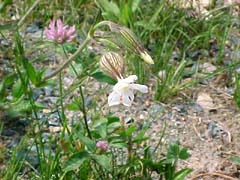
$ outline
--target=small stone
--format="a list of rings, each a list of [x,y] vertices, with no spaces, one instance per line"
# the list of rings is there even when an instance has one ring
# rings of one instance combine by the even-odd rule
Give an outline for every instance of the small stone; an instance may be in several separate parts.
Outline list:
[[[208,93],[202,92],[201,91],[198,95],[198,97],[196,101],[197,104],[201,106],[204,110],[205,111],[207,112],[211,110],[216,109],[214,106],[213,100]]]
[[[47,97],[47,99],[49,99],[51,103],[56,104],[58,100],[58,97]]]
[[[25,32],[28,33],[34,33],[41,30],[39,28],[37,25],[33,24],[34,25],[31,25],[27,27]]]
[[[186,106],[184,105],[177,105],[172,108],[180,113],[186,113],[187,111],[186,110]]]
[[[200,113],[204,111],[203,109],[199,104],[195,103],[191,105],[190,106],[190,107],[193,111],[195,113]]]
[[[173,60],[177,61],[180,60],[180,55],[175,51],[173,51],[173,52],[170,59]]]
[[[60,127],[50,126],[49,128],[49,132],[53,133],[57,133],[60,132],[62,128]]]
[[[216,69],[217,71],[217,67],[211,64],[211,63],[206,62],[204,63],[203,63],[201,67],[202,71],[202,72],[207,73],[211,73],[215,71]]]
[[[15,131],[11,129],[3,129],[1,135],[4,136],[13,136],[15,133]]]
[[[36,100],[37,100],[40,95],[44,93],[43,92],[41,89],[34,89],[33,92],[33,99]]]
[[[210,122],[208,125],[208,135],[212,138],[214,138],[220,135],[220,130],[218,126],[217,126],[215,122]]]
[[[192,59],[193,60],[198,60],[201,54],[201,51],[200,50],[196,50],[190,53],[191,60]]]
[[[41,111],[45,114],[48,114],[52,111],[49,109],[44,109]]]
[[[46,96],[51,96],[53,92],[53,88],[49,86],[45,86],[47,87],[44,87],[44,91]]]

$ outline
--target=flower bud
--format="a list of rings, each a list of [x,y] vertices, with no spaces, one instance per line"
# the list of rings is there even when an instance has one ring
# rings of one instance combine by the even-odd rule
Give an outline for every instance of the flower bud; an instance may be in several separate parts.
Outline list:
[[[117,80],[122,78],[122,76],[124,69],[124,62],[122,57],[118,54],[114,52],[107,52],[101,57],[100,62],[100,66],[101,70],[107,74],[114,79],[116,79]]]
[[[150,64],[154,64],[154,62],[151,57],[144,48],[138,41],[136,37],[133,32],[129,29],[118,25],[114,23],[109,23],[109,28],[110,26],[111,31],[115,32],[120,35],[120,40],[122,41],[123,45],[127,46],[130,50],[138,54],[146,63]],[[118,43],[117,41],[116,43]]]
[[[141,52],[140,51],[140,55],[143,60],[147,63],[150,64],[154,64],[154,62],[149,54],[145,51]]]
[[[98,141],[96,144],[97,149],[98,148],[102,151],[107,151],[108,147],[108,142],[106,141],[100,140],[102,141]]]

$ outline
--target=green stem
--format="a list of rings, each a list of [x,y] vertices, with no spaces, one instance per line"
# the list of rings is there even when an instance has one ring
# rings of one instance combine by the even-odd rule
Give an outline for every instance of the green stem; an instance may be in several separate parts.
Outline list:
[[[131,134],[128,138],[128,161],[130,162],[131,161],[133,156],[132,147],[132,138]]]
[[[81,109],[83,114],[84,122],[87,130],[88,136],[91,140],[92,139],[91,135],[87,121],[87,115],[85,105],[85,101],[82,88],[81,86],[79,87],[81,100],[82,101],[82,105]]]
[[[44,77],[43,80],[44,81],[49,79],[53,77],[63,70],[65,68],[71,63],[73,59],[75,59],[79,54],[87,45],[90,41],[91,40],[91,36],[89,34],[87,37],[81,45],[74,54],[71,55],[58,69],[49,75]]]
[[[33,4],[24,15],[19,21],[18,24],[17,22],[18,27],[22,26],[24,21],[31,12],[37,5],[41,0],[36,0]]]
[[[90,138],[92,138],[91,135],[87,121],[87,114],[85,105],[85,101],[82,89],[82,88],[81,84],[79,87],[80,95],[82,103],[82,107],[80,107],[81,112],[82,110],[84,121],[84,123],[86,127],[89,139]],[[76,70],[72,64],[71,65],[71,66],[76,76],[78,77],[78,74]],[[66,57],[68,58],[67,52],[66,51],[63,45],[62,47],[63,51]]]
[[[63,100],[62,95],[63,97],[62,81],[62,74],[60,71],[59,76],[59,97],[61,109],[61,119],[60,117],[63,127],[63,135],[64,137],[65,129],[66,129],[68,133],[69,136],[71,136],[71,134],[69,128],[67,126],[66,117],[64,111]]]

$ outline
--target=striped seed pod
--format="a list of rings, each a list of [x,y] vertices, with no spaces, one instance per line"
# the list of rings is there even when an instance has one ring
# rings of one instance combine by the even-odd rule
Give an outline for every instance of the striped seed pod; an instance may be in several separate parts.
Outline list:
[[[115,32],[120,35],[120,38],[125,46],[132,51],[133,51],[139,55],[146,63],[150,64],[154,64],[154,62],[151,57],[145,49],[138,41],[136,37],[133,32],[129,29],[125,27],[123,27],[111,22],[109,25],[111,31]]]
[[[123,27],[117,24],[110,21],[103,21],[99,23],[95,28],[96,29],[101,26],[108,26],[111,32],[113,32],[115,35],[114,39],[112,40],[117,46],[122,47],[128,47],[126,48],[133,52],[134,52],[142,58],[146,63],[150,64],[154,64],[154,62],[150,55],[149,55],[147,51],[138,41],[138,40],[134,34],[131,30],[125,27]]]
[[[111,77],[116,80],[122,79],[124,77],[122,76],[124,69],[124,62],[122,57],[118,54],[114,52],[107,52],[101,57],[100,62],[100,66],[101,70],[107,74]]]

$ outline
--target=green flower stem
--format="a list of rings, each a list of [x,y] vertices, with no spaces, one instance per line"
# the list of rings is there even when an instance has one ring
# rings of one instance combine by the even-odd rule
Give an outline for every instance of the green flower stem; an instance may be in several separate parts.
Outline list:
[[[131,161],[133,157],[133,154],[132,149],[133,151],[132,146],[132,136],[131,134],[128,138],[128,149],[127,147],[128,151],[128,161],[130,162]]]
[[[79,88],[80,92],[80,96],[82,101],[82,105],[81,109],[83,114],[84,122],[87,130],[88,136],[91,140],[92,139],[90,131],[88,126],[87,119],[87,115],[85,105],[85,101],[82,89],[81,85]]]
[[[83,86],[79,85],[80,97],[81,97],[82,107],[79,107],[79,108],[82,112],[83,113],[84,123],[86,127],[89,139],[90,138],[92,138],[91,135],[87,121],[87,114],[85,105],[85,101],[82,89],[82,87]],[[76,76],[78,77],[78,74],[76,70],[72,64],[71,63],[71,68],[72,68]],[[62,44],[62,48],[64,53],[67,58],[68,58],[67,52],[66,51],[63,45]]]
[[[22,17],[17,24],[18,26],[19,27],[23,25],[23,23],[27,17],[37,5],[41,0],[36,0],[33,4],[24,15],[23,17],[22,15]]]
[[[64,111],[63,100],[62,95],[63,97],[62,81],[62,73],[60,72],[58,77],[59,81],[59,97],[61,109],[61,120],[63,127],[63,135],[64,137],[65,129],[66,129],[69,136],[71,136],[71,133],[67,125],[66,117]]]
[[[55,76],[56,75],[69,65],[76,56],[78,56],[81,51],[85,48],[90,41],[91,40],[91,36],[89,34],[87,37],[81,45],[74,54],[71,55],[58,69],[49,75],[44,77],[43,80],[44,81],[49,79]]]
[[[100,27],[103,26],[111,26],[109,25],[113,22],[109,21],[102,21],[98,23],[94,26],[93,31],[94,31]]]

